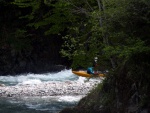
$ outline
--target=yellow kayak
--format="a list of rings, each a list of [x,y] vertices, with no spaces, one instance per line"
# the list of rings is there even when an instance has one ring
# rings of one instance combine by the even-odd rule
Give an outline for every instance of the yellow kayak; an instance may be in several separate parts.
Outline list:
[[[88,72],[82,71],[73,71],[71,72],[79,76],[86,77],[105,77],[105,75],[103,74],[93,75],[86,73]]]

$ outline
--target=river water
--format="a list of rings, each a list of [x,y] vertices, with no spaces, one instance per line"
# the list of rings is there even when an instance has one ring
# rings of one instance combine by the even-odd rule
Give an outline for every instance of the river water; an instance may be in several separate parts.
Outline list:
[[[79,101],[81,98],[85,96],[85,95],[62,95],[60,95],[55,96],[35,96],[29,97],[27,96],[11,98],[13,97],[0,97],[0,113],[57,113],[64,108],[69,107],[75,106]],[[79,77],[75,75],[70,71],[72,70],[62,70],[62,71],[55,73],[36,74],[25,74],[13,76],[0,76],[0,84],[4,84],[7,86],[14,86],[28,84],[37,84],[46,82],[51,81],[59,82],[72,81],[77,82],[75,81],[81,82],[83,83],[85,79],[84,77]]]

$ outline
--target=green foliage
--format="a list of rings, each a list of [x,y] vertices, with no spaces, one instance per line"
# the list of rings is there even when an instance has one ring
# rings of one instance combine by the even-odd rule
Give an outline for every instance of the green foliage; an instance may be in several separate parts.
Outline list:
[[[69,4],[63,1],[64,0],[57,2],[59,1],[48,1],[50,2],[43,0],[45,1],[41,0],[40,1],[34,0],[30,1],[26,0],[17,0],[13,3],[20,7],[25,8],[31,8],[32,10],[31,12],[26,15],[21,17],[22,18],[28,18],[29,20],[29,24],[28,22],[27,26],[32,27],[34,27],[36,29],[44,29],[44,34],[46,35],[55,34],[59,34],[64,31],[67,27],[67,26],[70,22],[74,20],[74,17],[73,17],[71,12],[68,10]]]
[[[65,3],[60,1],[61,2],[58,2],[53,5],[52,4],[53,8],[51,11],[51,15],[50,15],[47,17],[45,17],[44,21],[50,24],[51,27],[50,27],[48,31],[45,32],[46,35],[51,34],[58,34],[65,30],[66,27],[67,29],[68,24],[72,21],[73,21],[74,18],[70,11],[68,10],[69,4]]]
[[[132,56],[132,54],[149,51],[150,48],[144,45],[144,41],[138,40],[135,41],[135,40],[130,39],[128,43],[129,45],[114,46],[108,46],[104,48],[105,54],[107,58],[108,56],[108,58],[112,56],[118,56],[119,59],[120,57],[123,61],[123,59],[125,60]]]

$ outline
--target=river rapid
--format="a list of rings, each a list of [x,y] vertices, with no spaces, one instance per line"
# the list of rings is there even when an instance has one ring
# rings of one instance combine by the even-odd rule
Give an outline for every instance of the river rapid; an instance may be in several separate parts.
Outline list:
[[[78,103],[80,99],[87,95],[89,91],[99,83],[102,81],[99,79],[90,79],[87,83],[86,78],[77,76],[72,73],[71,70],[62,70],[62,71],[55,73],[35,74],[30,74],[32,73],[13,76],[0,76],[0,84],[4,84],[4,86],[0,86],[0,113],[57,113],[61,110],[66,107],[70,107],[74,106]]]

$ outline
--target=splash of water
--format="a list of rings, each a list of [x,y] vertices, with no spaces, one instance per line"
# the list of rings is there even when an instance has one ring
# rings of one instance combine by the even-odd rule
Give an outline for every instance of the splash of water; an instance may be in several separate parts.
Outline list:
[[[55,73],[51,73],[37,74],[33,74],[31,73],[19,75],[13,76],[0,76],[0,83],[2,83],[6,85],[10,85],[25,84],[32,84],[44,82],[51,81],[63,81],[72,80],[70,81],[78,80],[78,76],[77,76],[73,74],[72,74],[71,70],[62,70],[62,71]]]

